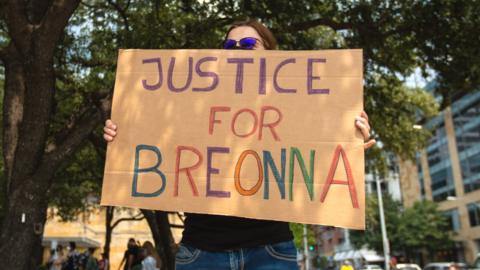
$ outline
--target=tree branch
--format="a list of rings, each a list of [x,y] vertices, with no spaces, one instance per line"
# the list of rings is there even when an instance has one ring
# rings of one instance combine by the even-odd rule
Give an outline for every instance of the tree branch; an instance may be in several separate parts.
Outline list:
[[[0,61],[4,63],[5,63],[7,53],[6,55],[6,48],[4,47],[2,48],[0,48]]]
[[[94,146],[95,150],[99,156],[103,159],[107,158],[106,157],[106,143],[103,138],[93,133],[92,132],[89,136],[89,140],[92,144]]]
[[[26,14],[26,8],[25,1],[12,0],[8,0],[5,4],[5,9],[4,14],[7,27],[11,37],[12,41],[22,54],[26,54],[30,47],[31,34],[33,30],[32,24],[29,24]]]
[[[177,216],[178,216],[182,223],[184,223],[184,217],[181,213],[180,215],[180,212],[176,212]]]
[[[44,18],[41,23],[39,31],[40,31],[40,35],[38,35],[40,43],[40,46],[44,47],[48,53],[45,57],[52,57],[58,40],[63,32],[71,16],[80,3],[80,0],[54,0],[52,4],[45,14]]]
[[[344,23],[336,22],[336,21],[324,18],[318,18],[320,19],[315,19],[313,20],[296,23],[293,24],[286,29],[287,32],[291,32],[298,31],[307,30],[311,28],[316,27],[321,25],[329,27],[336,31],[340,30],[351,29],[353,28],[353,24],[349,23]]]
[[[46,151],[45,157],[42,161],[42,169],[47,170],[53,170],[58,167],[61,162],[67,157],[69,156],[80,146],[93,130],[93,129],[101,123],[101,111],[97,108],[92,108],[83,115],[75,124],[70,130],[69,134],[65,138],[58,146],[53,144],[49,145],[48,149]]]
[[[122,18],[127,34],[130,29],[128,21],[128,16],[127,18],[126,12],[130,4],[130,2],[129,0],[125,8],[123,8],[117,3],[112,0],[108,0],[108,3],[113,6],[118,13],[119,13]]]
[[[98,59],[87,59],[76,56],[72,56],[71,58],[70,56],[70,62],[73,63],[78,64],[85,67],[97,67],[111,65],[115,65],[115,60],[109,61],[101,61]]]
[[[141,213],[140,213],[136,215],[128,218],[121,218],[115,221],[112,226],[111,225],[112,230],[119,224],[124,221],[139,221],[144,219],[146,217]]]

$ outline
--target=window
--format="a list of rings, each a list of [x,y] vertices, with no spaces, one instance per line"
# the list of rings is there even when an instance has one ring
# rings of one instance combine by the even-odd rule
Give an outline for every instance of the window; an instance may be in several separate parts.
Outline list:
[[[433,135],[431,139],[427,148],[427,158],[429,167],[431,168],[445,160],[450,160],[449,154],[448,145],[444,124],[443,122],[432,129]]]
[[[424,183],[423,172],[421,162],[421,155],[418,153],[417,152],[416,159],[417,171],[419,180],[421,195],[422,198],[425,198],[425,190]]]
[[[453,120],[455,128],[456,140],[461,166],[464,188],[465,192],[469,192],[480,189],[480,106],[480,94],[475,94],[462,99],[453,105],[454,109]]]
[[[468,212],[470,221],[470,226],[472,227],[480,225],[480,202],[475,202],[477,203],[472,203],[467,205]]]
[[[452,210],[444,211],[444,215],[448,218],[449,225],[449,229],[452,231],[457,232],[460,230],[460,221],[459,216],[458,209],[450,209]]]
[[[435,172],[431,172],[431,184],[432,194],[433,200],[437,202],[445,200],[449,196],[456,196],[455,189],[453,181],[453,175],[452,170],[450,165],[448,163],[448,167],[438,170]]]
[[[463,176],[464,186],[465,192],[470,192],[475,190],[480,189],[480,152],[475,154],[467,157],[462,160],[461,159],[462,178]]]

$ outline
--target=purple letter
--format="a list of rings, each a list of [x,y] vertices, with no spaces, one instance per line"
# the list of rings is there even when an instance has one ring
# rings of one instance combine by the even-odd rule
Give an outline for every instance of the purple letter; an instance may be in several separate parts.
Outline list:
[[[152,91],[155,90],[159,89],[161,87],[163,79],[161,62],[160,58],[153,58],[149,59],[143,59],[142,62],[143,64],[150,63],[157,63],[159,78],[158,82],[155,84],[151,85],[147,84],[147,82],[146,80],[142,80],[142,84],[144,88],[144,89]]]
[[[276,67],[273,77],[274,87],[277,92],[282,93],[295,93],[296,91],[296,89],[289,89],[280,87],[277,82],[277,77],[280,70],[284,65],[291,63],[295,63],[297,61],[293,58],[290,58],[283,61]]]
[[[189,57],[189,69],[187,79],[185,84],[183,87],[177,88],[173,85],[173,74],[175,63],[176,58],[172,57],[169,65],[168,76],[168,86],[170,91],[175,92],[181,92],[187,89],[190,85],[192,79],[193,59],[192,57]]]
[[[218,174],[219,172],[220,171],[216,168],[212,168],[212,159],[213,153],[217,152],[218,153],[229,153],[229,148],[221,147],[207,147],[207,186],[206,197],[230,197],[230,192],[223,191],[211,190],[211,175],[214,174]]]
[[[237,94],[241,94],[243,90],[243,78],[244,64],[247,63],[253,63],[253,58],[228,58],[227,61],[229,63],[237,64],[236,80],[235,87],[235,91]]]
[[[260,58],[260,65],[259,84],[259,94],[261,95],[265,95],[266,93],[266,59],[264,58]]]
[[[193,88],[192,91],[210,91],[214,89],[218,85],[219,79],[218,74],[217,74],[213,72],[206,72],[201,70],[200,67],[201,64],[207,61],[217,61],[217,57],[204,57],[199,60],[196,65],[195,69],[197,74],[201,77],[211,77],[213,78],[212,85],[204,88]]]
[[[307,74],[308,72],[307,79],[307,87],[308,93],[309,95],[314,94],[329,94],[330,90],[328,89],[314,89],[313,86],[313,80],[319,80],[321,76],[313,76],[313,63],[326,63],[326,59],[324,58],[309,58],[308,61],[308,67]]]

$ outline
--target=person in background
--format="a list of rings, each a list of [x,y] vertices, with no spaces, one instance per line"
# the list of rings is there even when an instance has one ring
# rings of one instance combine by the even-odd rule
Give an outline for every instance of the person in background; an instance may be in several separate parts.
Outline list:
[[[390,269],[392,270],[396,270],[397,268],[397,258],[394,256],[393,255],[390,259]]]
[[[186,213],[185,227],[179,249],[176,255],[176,270],[192,270],[209,269],[222,270],[243,268],[248,269],[274,269],[279,270],[298,269],[296,258],[297,252],[293,242],[293,235],[289,228],[288,222],[242,218],[242,217]],[[269,29],[255,19],[233,23],[226,33],[222,49],[263,50],[274,50],[278,47],[275,38]],[[363,112],[353,119],[356,127],[363,135],[364,139],[368,141],[370,128],[367,114]],[[110,119],[105,122],[104,133],[104,139],[108,142],[113,141],[117,133],[117,126]],[[375,144],[375,140],[370,140],[364,144],[364,148],[368,148]]]
[[[99,270],[109,270],[109,262],[108,258],[107,258],[105,253],[101,253],[101,258],[98,263],[98,266]]]
[[[161,260],[155,248],[151,242],[147,241],[143,244],[144,258],[142,262],[142,270],[156,270],[160,269],[161,265]]]
[[[55,258],[55,253],[56,253],[55,249],[50,249],[50,254],[48,259],[45,265],[45,268],[49,270],[50,270],[53,264],[53,262]]]
[[[130,238],[127,245],[127,249],[124,254],[124,257],[123,257],[118,269],[121,269],[122,265],[124,270],[134,270],[139,267],[140,267],[141,270],[141,261],[139,251],[139,247],[136,242],[134,238]]]
[[[98,270],[98,262],[96,258],[94,257],[95,249],[94,247],[90,247],[86,253],[87,257],[86,256],[85,270]]]
[[[341,270],[354,270],[352,263],[348,260],[345,260],[342,265],[340,269]]]
[[[79,265],[80,255],[76,249],[76,243],[74,242],[69,242],[69,246],[68,247],[69,251],[67,256],[66,263],[64,269],[67,270],[79,270]]]
[[[62,267],[66,261],[66,258],[63,250],[63,246],[62,245],[58,245],[54,251],[54,252],[51,258],[50,259],[51,264],[49,269],[52,270],[62,270]]]

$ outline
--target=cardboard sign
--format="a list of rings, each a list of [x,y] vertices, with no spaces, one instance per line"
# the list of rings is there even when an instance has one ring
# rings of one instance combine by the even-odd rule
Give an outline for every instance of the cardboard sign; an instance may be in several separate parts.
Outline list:
[[[364,228],[364,160],[363,137],[353,124],[363,108],[362,50],[289,51],[197,50],[120,50],[118,60],[112,112],[112,119],[118,126],[116,138],[108,147],[101,204],[162,210],[239,216],[252,218],[337,226],[351,228]]]

